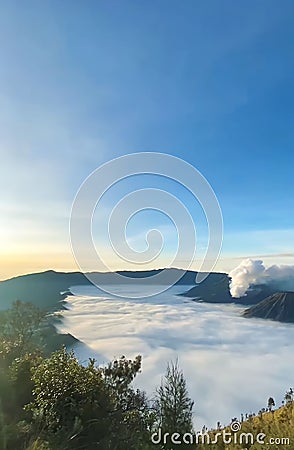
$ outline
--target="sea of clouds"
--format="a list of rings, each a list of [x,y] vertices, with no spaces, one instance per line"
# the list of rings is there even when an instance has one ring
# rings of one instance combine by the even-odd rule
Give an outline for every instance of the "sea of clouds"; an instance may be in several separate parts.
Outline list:
[[[138,354],[143,356],[142,373],[136,378],[136,385],[152,396],[160,383],[168,362],[177,358],[186,378],[189,392],[195,402],[194,411],[196,428],[200,429],[204,425],[214,427],[219,419],[224,425],[241,413],[254,412],[266,406],[268,397],[273,396],[277,403],[281,403],[285,391],[294,384],[293,354],[294,350],[294,325],[277,323],[260,319],[246,319],[241,317],[242,307],[231,304],[215,304],[199,303],[177,295],[188,287],[176,286],[155,297],[139,299],[123,299],[108,295],[93,287],[77,286],[71,288],[74,295],[67,298],[67,310],[63,312],[64,318],[60,331],[71,333],[83,343],[74,348],[81,362],[86,362],[89,357],[95,357],[98,363],[105,363],[114,358],[123,355],[131,358]],[[117,293],[126,288],[117,286]]]

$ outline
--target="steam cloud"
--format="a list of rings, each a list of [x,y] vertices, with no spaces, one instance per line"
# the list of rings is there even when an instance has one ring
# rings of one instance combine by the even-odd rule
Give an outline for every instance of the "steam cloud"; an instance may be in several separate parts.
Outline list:
[[[239,265],[228,274],[231,277],[230,290],[232,296],[237,298],[245,295],[250,286],[256,284],[272,284],[281,289],[286,290],[294,290],[294,266],[288,265],[273,265],[267,268],[265,266],[262,260],[254,260],[249,258],[242,261],[240,265]]]

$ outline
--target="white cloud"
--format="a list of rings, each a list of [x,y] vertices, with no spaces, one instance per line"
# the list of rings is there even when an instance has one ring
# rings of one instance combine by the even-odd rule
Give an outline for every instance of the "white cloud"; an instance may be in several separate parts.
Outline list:
[[[87,296],[68,297],[70,309],[64,313],[65,318],[62,329],[73,334],[88,346],[77,348],[80,359],[85,360],[90,356],[96,355],[99,362],[105,362],[124,353],[129,358],[141,353],[143,357],[143,370],[136,383],[152,395],[164,372],[168,361],[179,357],[180,364],[185,374],[191,396],[195,401],[196,426],[200,428],[204,424],[214,427],[218,419],[225,423],[242,412],[255,411],[266,406],[267,398],[273,395],[279,403],[285,391],[293,382],[292,356],[294,348],[294,327],[269,321],[245,319],[239,316],[242,308],[232,305],[211,305],[203,303],[196,303],[174,295],[182,289],[177,287],[158,296],[144,300],[125,301],[106,297],[91,288],[75,288],[74,293],[79,294],[84,292]]]
[[[248,258],[243,261],[228,274],[231,277],[230,290],[233,297],[240,297],[247,294],[246,293],[252,284],[275,282],[275,285],[278,285],[285,290],[294,289],[294,265],[273,265],[266,268],[262,260],[256,260]]]

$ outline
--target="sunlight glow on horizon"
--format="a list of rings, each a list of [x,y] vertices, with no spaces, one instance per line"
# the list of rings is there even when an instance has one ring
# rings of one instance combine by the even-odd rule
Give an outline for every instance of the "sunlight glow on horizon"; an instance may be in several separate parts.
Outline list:
[[[39,252],[24,254],[2,254],[0,258],[0,281],[14,277],[23,275],[51,270],[62,272],[74,272],[81,271],[70,252],[51,252],[49,250],[45,253],[37,253]],[[284,255],[240,255],[242,256],[232,255],[219,259],[213,271],[229,273],[234,268],[244,259],[248,257],[255,259],[263,259],[267,265],[281,264],[294,265],[294,254]],[[145,267],[132,266],[128,264],[117,266],[110,264],[110,271],[131,270],[146,270],[161,269],[165,266],[155,264]],[[200,261],[196,260],[188,270],[199,271]],[[88,271],[100,270],[91,264]],[[185,269],[185,266],[176,268]],[[170,267],[175,267],[171,265]]]

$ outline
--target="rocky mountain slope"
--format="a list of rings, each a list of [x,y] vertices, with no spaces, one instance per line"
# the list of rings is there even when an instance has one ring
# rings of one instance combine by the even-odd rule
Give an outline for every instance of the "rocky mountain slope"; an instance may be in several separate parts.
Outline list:
[[[256,305],[249,308],[244,311],[243,316],[253,318],[251,317],[256,317],[260,318],[269,319],[282,322],[294,323],[294,292],[278,292],[269,296],[260,302]]]

